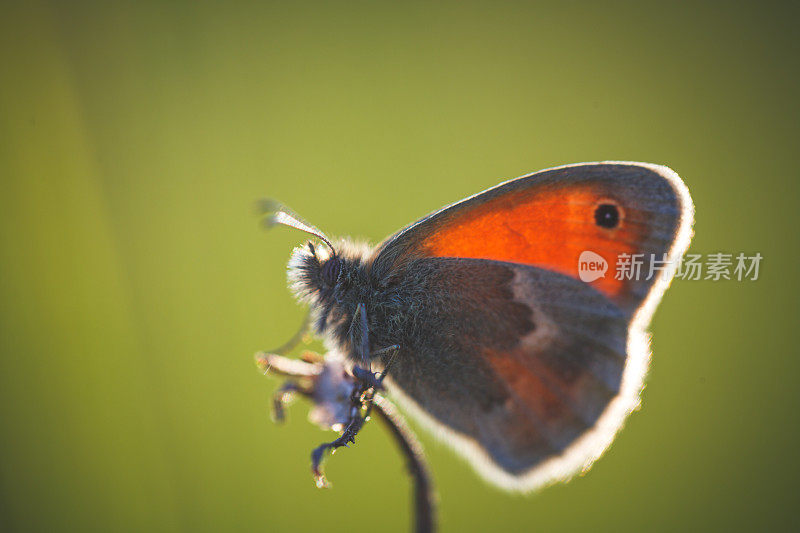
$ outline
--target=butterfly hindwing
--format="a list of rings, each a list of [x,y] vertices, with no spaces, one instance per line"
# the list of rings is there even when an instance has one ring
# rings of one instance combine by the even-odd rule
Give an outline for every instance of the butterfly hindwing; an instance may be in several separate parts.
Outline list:
[[[477,259],[423,259],[415,262],[410,273],[423,283],[429,298],[418,298],[414,318],[396,336],[402,349],[390,371],[393,384],[428,420],[445,429],[460,447],[481,458],[479,466],[492,480],[509,485],[512,479],[534,480],[535,472],[551,458],[567,454],[577,441],[595,426],[621,389],[624,368],[628,320],[621,311],[602,294],[565,275],[527,266]],[[586,456],[573,456],[565,469],[571,471],[587,462]]]

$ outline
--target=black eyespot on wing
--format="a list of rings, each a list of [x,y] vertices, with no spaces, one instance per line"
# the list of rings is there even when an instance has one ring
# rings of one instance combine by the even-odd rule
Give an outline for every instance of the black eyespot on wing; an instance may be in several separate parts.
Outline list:
[[[598,226],[609,229],[612,229],[618,226],[620,221],[620,216],[619,209],[616,205],[609,203],[601,203],[596,209],[594,215],[595,222]]]

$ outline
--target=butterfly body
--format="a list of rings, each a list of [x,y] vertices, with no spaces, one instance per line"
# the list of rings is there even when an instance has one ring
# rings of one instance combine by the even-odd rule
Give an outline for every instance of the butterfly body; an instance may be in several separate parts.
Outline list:
[[[677,176],[664,167],[634,163],[600,163],[561,167],[512,180],[439,211],[397,233],[375,248],[343,242],[326,250],[309,243],[293,252],[288,274],[297,297],[311,306],[315,329],[333,351],[344,354],[355,364],[384,366],[391,356],[390,392],[401,399],[406,408],[467,457],[488,480],[507,488],[529,490],[584,470],[604,451],[629,412],[636,407],[650,355],[644,330],[654,306],[669,281],[672,272],[660,272],[651,279],[620,281],[609,275],[590,284],[577,279],[579,254],[591,249],[610,262],[615,254],[643,253],[675,260],[686,250],[691,224],[691,200]],[[361,345],[365,334],[368,339],[367,354]],[[396,354],[381,350],[398,345]]]

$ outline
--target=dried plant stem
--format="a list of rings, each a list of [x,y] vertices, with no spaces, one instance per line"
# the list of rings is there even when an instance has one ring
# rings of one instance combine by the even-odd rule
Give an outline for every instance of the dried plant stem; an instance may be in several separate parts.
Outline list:
[[[407,425],[393,404],[382,396],[376,395],[373,401],[375,406],[374,410],[389,429],[396,441],[401,451],[406,457],[407,467],[413,479],[414,485],[415,532],[420,533],[432,533],[435,529],[435,504],[430,476],[422,448],[416,437]]]

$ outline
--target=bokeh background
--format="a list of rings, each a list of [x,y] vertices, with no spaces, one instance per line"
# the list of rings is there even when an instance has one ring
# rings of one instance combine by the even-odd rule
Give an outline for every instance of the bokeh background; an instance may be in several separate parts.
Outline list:
[[[308,469],[309,449],[330,436],[306,422],[307,404],[297,403],[283,428],[271,423],[267,407],[279,379],[261,376],[251,359],[256,350],[277,346],[292,334],[304,315],[285,287],[285,262],[302,235],[283,228],[264,233],[252,207],[259,197],[278,197],[330,234],[378,240],[430,211],[508,178],[558,164],[609,159],[666,163],[682,174],[698,207],[692,252],[761,253],[764,257],[758,282],[675,281],[654,318],[654,359],[642,405],[606,455],[585,476],[530,496],[508,495],[486,485],[459,459],[423,433],[439,493],[441,531],[562,531],[787,530],[798,526],[798,235],[798,11],[770,2],[730,3],[347,3],[33,2],[3,4],[0,24],[0,528],[5,531],[407,531],[410,489],[401,460],[380,424],[368,426],[354,448],[339,452],[327,466],[333,490],[316,490]]]

